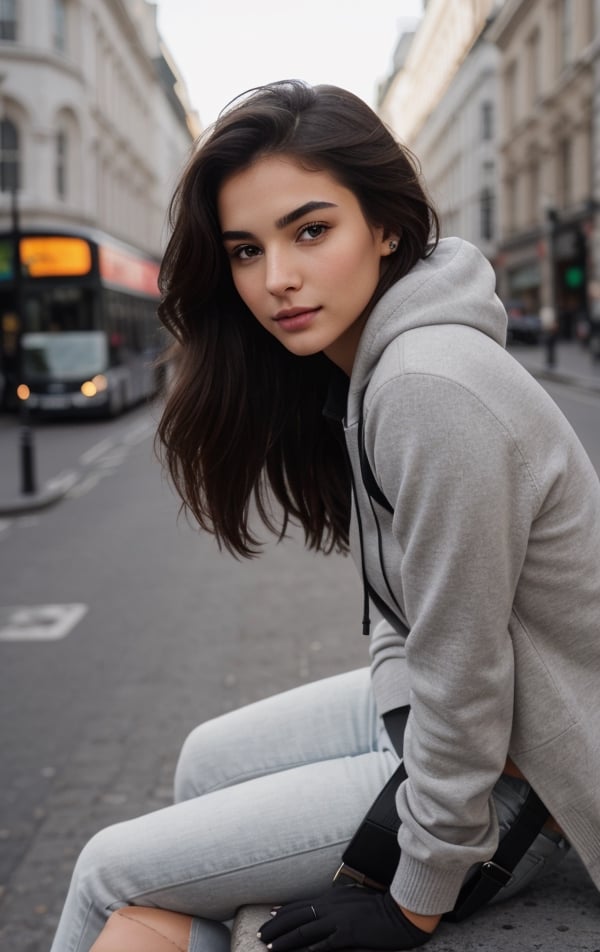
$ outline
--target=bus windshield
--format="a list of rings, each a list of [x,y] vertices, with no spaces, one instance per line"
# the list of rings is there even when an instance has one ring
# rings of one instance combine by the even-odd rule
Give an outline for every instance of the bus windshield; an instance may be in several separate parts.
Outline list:
[[[65,380],[78,380],[96,375],[105,371],[108,364],[108,350],[106,336],[103,332],[79,332],[57,332],[24,334],[21,342],[22,348],[24,379],[47,378]]]

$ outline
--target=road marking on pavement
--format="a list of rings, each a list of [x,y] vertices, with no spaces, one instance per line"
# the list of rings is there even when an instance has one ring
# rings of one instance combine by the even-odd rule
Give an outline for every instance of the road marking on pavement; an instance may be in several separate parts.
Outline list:
[[[113,438],[106,438],[93,446],[81,455],[79,459],[80,464],[87,466],[115,445]]]
[[[61,472],[62,473],[46,482],[45,489],[48,492],[66,492],[77,482],[78,474],[75,470]]]
[[[77,625],[88,611],[88,606],[80,602],[70,604],[52,604],[33,606],[16,606],[0,608],[0,641],[45,641],[62,639]]]
[[[155,424],[148,421],[144,421],[138,424],[137,424],[124,434],[122,441],[124,444],[131,445],[137,445],[152,435],[155,429]]]
[[[91,474],[68,490],[66,494],[67,498],[78,498],[84,495],[95,487],[103,476],[108,474],[105,472],[97,472]]]
[[[120,445],[122,446],[115,446],[109,453],[98,460],[98,466],[102,468],[115,468],[121,465],[129,453],[129,448],[126,446]]]

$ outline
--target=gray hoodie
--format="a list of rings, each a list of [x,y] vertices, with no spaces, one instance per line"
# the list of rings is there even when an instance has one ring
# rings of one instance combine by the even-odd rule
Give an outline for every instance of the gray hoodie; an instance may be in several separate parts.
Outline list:
[[[401,859],[392,887],[394,898],[412,910],[430,915],[451,909],[469,867],[494,855],[498,833],[491,792],[509,754],[554,815],[600,888],[600,483],[574,431],[549,396],[504,348],[506,316],[496,295],[494,270],[475,247],[458,239],[444,239],[430,258],[420,262],[377,303],[364,329],[352,372],[344,428],[356,485],[367,579],[379,597],[385,618],[377,625],[371,644],[373,686],[380,714],[409,702],[411,707],[404,748],[408,778],[398,793]],[[361,403],[364,411],[364,445],[374,476],[393,509],[393,515],[367,495],[361,480],[357,436]],[[355,509],[350,533],[353,556],[361,568]]]

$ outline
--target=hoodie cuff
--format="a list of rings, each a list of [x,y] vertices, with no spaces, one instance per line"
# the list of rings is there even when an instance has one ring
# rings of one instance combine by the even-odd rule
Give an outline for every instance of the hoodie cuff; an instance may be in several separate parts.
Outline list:
[[[452,910],[469,869],[456,868],[446,869],[430,866],[402,853],[400,862],[390,888],[392,896],[400,905],[412,912],[424,915],[438,915]]]

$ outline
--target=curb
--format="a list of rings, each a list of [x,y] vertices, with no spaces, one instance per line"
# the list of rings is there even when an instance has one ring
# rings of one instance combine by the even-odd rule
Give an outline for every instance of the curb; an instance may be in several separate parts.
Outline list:
[[[60,501],[78,480],[78,474],[74,472],[56,478],[47,482],[41,491],[30,495],[23,494],[7,499],[0,499],[0,516],[21,515],[41,510],[49,507]]]
[[[595,392],[600,394],[600,379],[597,380],[579,375],[543,367],[531,366],[523,362],[522,365],[529,373],[537,379],[543,379],[575,388],[575,389]]]
[[[248,905],[240,908],[236,914],[233,925],[231,943],[231,952],[264,952],[265,946],[257,937],[257,931],[263,923],[269,920],[272,905]]]

